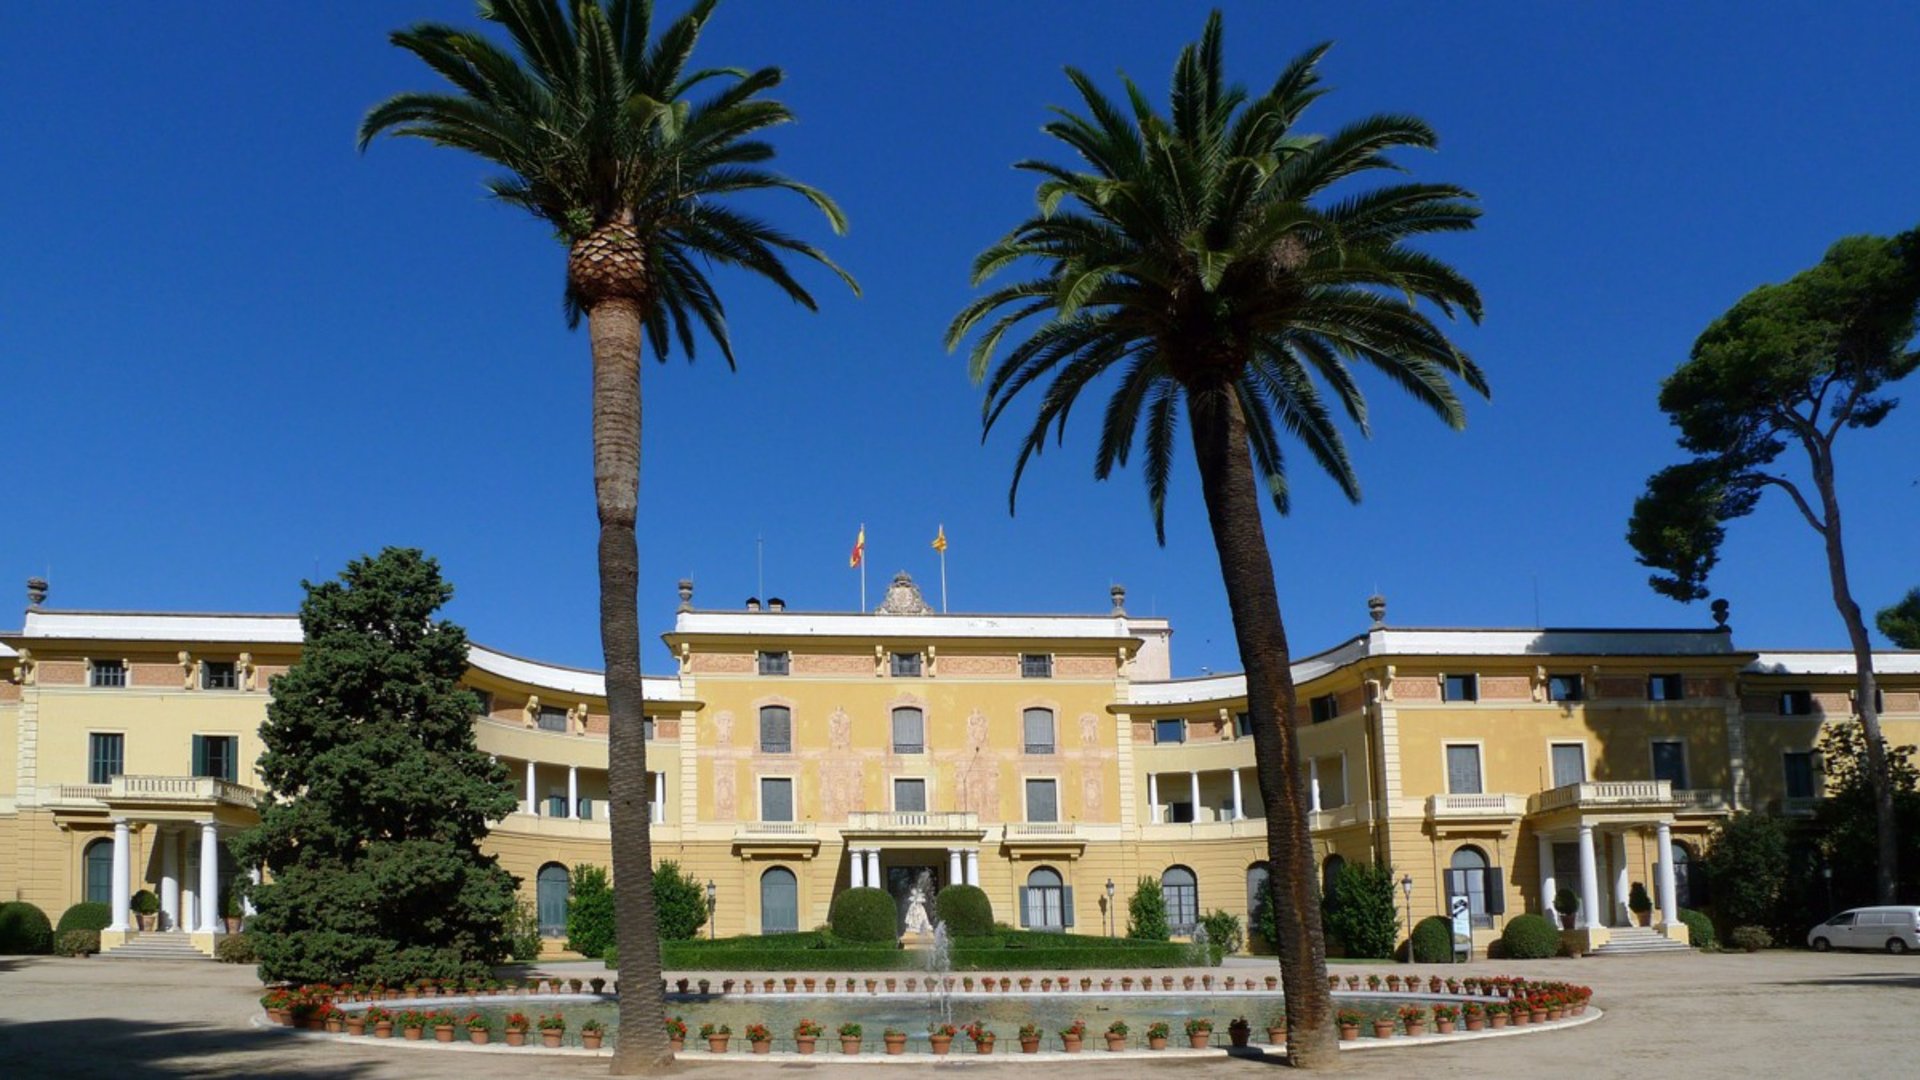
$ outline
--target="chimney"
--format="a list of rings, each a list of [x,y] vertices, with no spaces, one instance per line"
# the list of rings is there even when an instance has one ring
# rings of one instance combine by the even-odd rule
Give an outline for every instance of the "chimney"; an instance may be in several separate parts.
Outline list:
[[[769,597],[767,601],[767,607],[770,612],[783,612],[785,608],[784,600],[778,597]]]
[[[46,602],[49,586],[48,581],[42,577],[34,576],[28,578],[26,584],[29,610],[37,610]]]
[[[752,612],[757,612],[761,610],[761,604],[758,597],[749,597],[746,601],[745,606],[747,611]]]

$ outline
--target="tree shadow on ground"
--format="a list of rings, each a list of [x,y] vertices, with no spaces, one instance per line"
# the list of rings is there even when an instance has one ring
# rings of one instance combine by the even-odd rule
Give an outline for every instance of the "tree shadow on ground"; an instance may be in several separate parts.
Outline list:
[[[1898,989],[1920,989],[1920,970],[1913,973],[1862,973],[1777,981],[1772,985],[1789,986],[1864,987]]]
[[[308,1045],[276,1033],[203,1024],[185,1024],[105,1018],[76,1018],[54,1022],[0,1022],[0,1075],[13,1077],[108,1078],[115,1080],[174,1080],[178,1078],[228,1076],[267,1076],[296,1078],[353,1077],[368,1072],[368,1063],[341,1060],[301,1062]]]

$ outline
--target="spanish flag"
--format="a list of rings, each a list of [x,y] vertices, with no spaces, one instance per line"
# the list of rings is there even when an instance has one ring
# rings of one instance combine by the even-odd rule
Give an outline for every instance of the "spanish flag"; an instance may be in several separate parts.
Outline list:
[[[856,568],[862,565],[864,555],[865,540],[864,535],[864,525],[861,525],[849,559],[849,568]]]
[[[931,545],[933,549],[942,554],[946,551],[948,544],[947,540],[944,535],[944,526],[942,523],[938,529],[937,534]]]

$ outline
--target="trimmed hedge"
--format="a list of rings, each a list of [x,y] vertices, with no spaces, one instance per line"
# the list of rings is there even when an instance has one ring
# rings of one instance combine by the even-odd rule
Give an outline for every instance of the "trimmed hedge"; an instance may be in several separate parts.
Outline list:
[[[1729,940],[1733,946],[1750,953],[1774,947],[1774,940],[1767,930],[1758,926],[1746,925],[1734,928],[1730,933]]]
[[[70,929],[57,932],[54,948],[56,955],[74,957],[84,957],[100,952],[100,931],[93,929]]]
[[[46,914],[36,906],[27,902],[15,901],[0,903],[0,955],[35,955],[50,953],[53,943],[53,928]]]
[[[1507,923],[1500,939],[1506,959],[1543,959],[1553,957],[1558,954],[1560,946],[1560,934],[1543,916],[1529,913],[1516,916]]]
[[[1695,948],[1708,949],[1715,946],[1716,936],[1712,921],[1707,915],[1696,910],[1681,908],[1678,913],[1679,919],[1690,931],[1690,942]]]
[[[898,911],[894,897],[885,890],[868,887],[846,889],[834,897],[830,906],[829,924],[835,937],[845,940],[863,942],[892,942],[898,939]]]
[[[993,915],[991,901],[983,889],[972,885],[957,884],[947,886],[939,891],[935,900],[936,919],[946,924],[950,935],[961,937],[976,937],[990,935],[993,930]]]
[[[223,936],[216,945],[215,958],[221,962],[239,964],[252,964],[257,962],[256,951],[252,940],[246,932]]]
[[[1453,944],[1452,921],[1442,916],[1430,916],[1417,923],[1410,939],[1413,961],[1421,963],[1443,963],[1452,960]]]
[[[97,931],[106,929],[112,922],[110,905],[100,902],[81,902],[70,906],[61,916],[55,928],[57,934],[73,930],[88,930]]]

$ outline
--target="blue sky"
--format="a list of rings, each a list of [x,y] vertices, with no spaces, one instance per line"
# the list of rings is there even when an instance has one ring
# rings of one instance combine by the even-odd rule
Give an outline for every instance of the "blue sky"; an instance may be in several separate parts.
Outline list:
[[[20,579],[51,567],[55,607],[291,611],[300,581],[385,544],[421,545],[439,557],[460,592],[449,611],[486,644],[559,662],[597,664],[585,339],[561,321],[562,251],[538,224],[482,197],[480,164],[448,151],[393,141],[354,153],[357,118],[385,94],[434,85],[384,34],[411,18],[471,22],[465,0],[379,4],[1,5],[0,390],[10,464],[0,546],[0,608],[18,612]],[[1312,42],[1338,42],[1323,70],[1337,90],[1308,116],[1321,130],[1370,111],[1411,110],[1441,132],[1441,152],[1407,159],[1416,178],[1463,183],[1483,196],[1484,227],[1434,246],[1476,279],[1488,300],[1485,326],[1459,331],[1495,387],[1462,433],[1449,432],[1374,379],[1375,439],[1355,449],[1366,499],[1351,507],[1325,479],[1297,470],[1294,515],[1268,525],[1294,649],[1326,648],[1365,626],[1365,597],[1379,588],[1399,625],[1536,625],[1583,625],[1709,625],[1708,613],[1652,594],[1622,535],[1644,476],[1677,454],[1654,395],[1701,328],[1745,291],[1814,263],[1833,238],[1918,224],[1920,10],[1899,5],[1392,5],[1226,4],[1230,69],[1255,85]],[[716,355],[645,369],[642,622],[649,640],[669,626],[676,578],[693,576],[701,606],[734,606],[757,591],[756,540],[764,536],[765,590],[800,608],[852,609],[859,592],[846,550],[866,522],[873,592],[897,568],[938,591],[933,531],[944,522],[955,611],[1100,611],[1112,581],[1128,585],[1132,611],[1173,617],[1178,673],[1237,668],[1223,593],[1185,444],[1159,548],[1137,470],[1097,484],[1085,419],[1028,473],[1017,518],[1005,512],[1014,429],[979,443],[979,397],[939,334],[968,295],[967,262],[1031,207],[1032,184],[1009,164],[1055,151],[1038,131],[1074,63],[1108,83],[1122,67],[1157,94],[1205,8],[1171,3],[798,4],[725,2],[698,55],[708,63],[784,66],[797,123],[775,135],[785,169],[834,193],[854,222],[837,241],[797,203],[764,207],[778,221],[821,241],[866,287],[858,301],[817,273],[822,311],[809,315],[756,283],[722,275],[742,367],[731,375]],[[1815,536],[1778,502],[1734,527],[1712,586],[1729,600],[1742,645],[1842,647]],[[1856,594],[1872,610],[1920,582],[1920,405],[1909,404],[1877,431],[1848,437],[1840,462]]]

